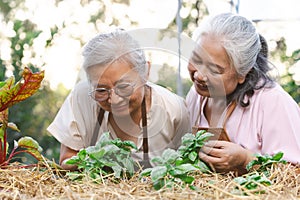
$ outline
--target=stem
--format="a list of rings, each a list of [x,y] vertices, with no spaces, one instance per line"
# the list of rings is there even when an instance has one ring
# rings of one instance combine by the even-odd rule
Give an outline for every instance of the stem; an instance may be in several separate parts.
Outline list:
[[[6,145],[7,141],[7,132],[5,128],[4,135],[4,139],[3,144],[4,142],[3,147],[4,145],[3,149],[2,153],[3,151],[3,156],[2,154],[3,158],[2,156],[3,161],[1,162],[5,162],[6,161],[6,157],[7,151],[6,153],[7,149],[7,143]]]
[[[13,149],[10,154],[6,161],[7,161],[8,164],[9,162],[12,158],[15,154],[16,156],[16,153],[15,152],[17,148],[16,147],[14,148]]]
[[[3,149],[2,148],[2,139],[0,139],[0,154],[1,154]],[[1,166],[4,161],[1,155],[0,158],[0,164]]]
[[[16,168],[14,169],[26,168],[35,167],[39,165],[37,164],[29,164],[29,165],[15,166],[7,166],[7,165],[1,168],[5,168],[3,169],[7,168],[12,169]]]
[[[34,157],[35,159],[39,161],[39,160],[34,154],[27,150],[23,150],[17,151],[15,152],[16,149],[14,149],[12,153],[10,155],[9,160],[13,159],[11,158],[17,155],[18,154],[23,153],[27,153]]]

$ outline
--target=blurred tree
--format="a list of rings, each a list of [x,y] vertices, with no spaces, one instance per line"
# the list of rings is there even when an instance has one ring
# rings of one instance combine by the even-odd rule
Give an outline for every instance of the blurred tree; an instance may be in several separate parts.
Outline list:
[[[285,72],[281,74],[279,82],[285,90],[286,91],[294,98],[296,102],[300,105],[300,87],[299,83],[297,84],[294,78],[295,72],[294,67],[295,69],[296,63],[300,61],[300,49],[296,50],[289,56],[287,54],[287,48],[285,40],[286,39],[282,37],[276,41],[276,48],[271,52],[271,56],[274,58],[279,58],[282,63],[286,65]]]
[[[48,82],[44,80],[40,89],[36,94],[22,102],[13,106],[10,110],[9,120],[15,123],[21,131],[20,133],[9,129],[8,132],[8,140],[11,149],[13,146],[13,140],[17,140],[22,136],[27,135],[32,137],[38,141],[45,150],[52,148],[59,149],[59,145],[53,138],[49,138],[46,133],[46,128],[54,117],[68,91],[62,87],[59,93],[51,90]],[[26,65],[28,67],[34,72],[41,70],[41,66],[37,66],[31,63],[24,65],[25,53],[30,54],[30,57],[35,57],[35,53],[32,49],[33,41],[40,35],[41,31],[36,28],[35,24],[28,20],[18,20],[14,19],[14,16],[10,11],[20,5],[21,10],[23,1],[19,0],[14,2],[10,1],[5,2],[1,0],[0,9],[3,15],[6,15],[5,20],[7,24],[13,24],[12,29],[14,33],[11,37],[6,38],[2,35],[0,35],[2,41],[9,40],[10,50],[6,50],[10,52],[10,59],[4,59],[0,58],[0,80],[3,81],[9,76],[14,75],[16,80],[20,80],[20,73]],[[53,39],[54,32],[52,32],[51,36],[45,43],[46,46],[51,44],[51,40]],[[48,141],[44,142],[44,141],[46,136]],[[48,155],[51,159],[54,155]],[[58,157],[58,153],[56,153],[56,157]],[[47,151],[44,152],[46,155]],[[58,152],[54,150],[53,152]]]
[[[208,10],[203,0],[183,0],[182,3],[181,12],[180,17],[181,15],[182,25],[182,31],[186,34],[191,37],[193,32],[204,17],[208,15]],[[174,18],[174,20],[169,24],[168,29],[176,31],[177,27],[176,18]]]
[[[171,91],[175,93],[177,92],[177,86],[176,81],[177,73],[176,68],[170,66],[166,64],[163,64],[163,65],[159,71],[158,72],[158,79],[156,82],[156,84],[160,85],[167,88]],[[187,94],[189,90],[192,85],[192,80],[191,82],[190,78],[186,78],[182,79],[183,96],[184,98]]]
[[[9,76],[14,75],[17,81],[20,77],[19,74],[26,64],[33,71],[39,71],[45,63],[39,62],[39,64],[35,64],[31,62],[31,58],[36,58],[37,54],[32,47],[34,42],[42,32],[30,18],[33,11],[28,10],[28,2],[25,0],[4,0],[0,2],[0,18],[5,20],[1,21],[3,26],[9,28],[10,34],[5,34],[0,30],[1,49],[4,40],[10,46],[6,47],[6,54],[9,54],[9,58],[0,55],[0,80],[4,80]],[[11,148],[13,145],[13,140],[17,140],[22,135],[27,135],[35,138],[44,149],[44,155],[50,159],[54,158],[57,162],[59,155],[59,148],[60,144],[51,136],[47,133],[46,129],[54,118],[69,91],[63,85],[59,85],[56,91],[50,90],[50,83],[44,79],[43,84],[38,92],[30,98],[14,106],[10,110],[10,117],[9,121],[15,122],[21,131],[21,133],[10,131],[8,138]],[[105,13],[111,7],[112,3],[129,5],[129,0],[111,0],[106,2],[91,0],[81,0],[79,3],[82,10],[96,6],[100,9],[93,9],[94,11],[89,13],[89,21],[85,24],[87,28],[91,28],[97,32],[101,28],[104,21],[108,22],[107,26],[112,25],[121,25],[117,19],[109,20],[111,14],[107,15]],[[78,30],[82,30],[81,24],[77,21],[77,18],[71,19],[67,18],[62,20],[62,24],[57,24],[45,31],[50,32],[49,37],[44,41],[45,48],[50,48],[54,44],[53,39],[68,34],[68,37],[80,41],[82,45],[87,41],[83,32],[74,31],[73,27],[78,27]],[[58,8],[65,7],[67,3],[62,0],[55,0],[52,5]],[[25,162],[31,157],[25,156],[21,156],[22,161]],[[71,15],[78,16],[82,16],[80,12],[74,13],[71,10]],[[22,17],[17,15],[21,13]],[[26,13],[30,15],[23,14]]]

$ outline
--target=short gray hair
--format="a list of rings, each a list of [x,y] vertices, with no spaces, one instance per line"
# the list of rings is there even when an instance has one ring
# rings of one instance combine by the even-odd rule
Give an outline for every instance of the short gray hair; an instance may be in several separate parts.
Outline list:
[[[270,69],[267,59],[268,53],[268,48],[265,40],[257,31],[252,22],[244,17],[230,13],[223,13],[212,17],[196,29],[194,37],[197,41],[203,34],[211,35],[218,39],[225,50],[233,66],[239,75],[246,78],[244,83],[238,86],[235,92],[228,97],[229,101],[235,100],[239,102],[241,106],[245,107],[249,105],[249,99],[244,97],[246,96],[251,97],[254,93],[254,91],[263,87],[272,82],[272,80],[267,73]]]
[[[138,72],[142,78],[146,78],[147,72],[146,64],[146,60],[144,52],[141,48],[137,41],[132,38],[126,31],[119,29],[115,30],[115,31],[107,33],[103,33],[99,34],[90,40],[84,47],[82,54],[84,58],[83,63],[83,69],[87,72],[89,68],[96,65],[100,65],[104,66],[109,64],[117,60],[123,60],[132,65],[134,70]]]

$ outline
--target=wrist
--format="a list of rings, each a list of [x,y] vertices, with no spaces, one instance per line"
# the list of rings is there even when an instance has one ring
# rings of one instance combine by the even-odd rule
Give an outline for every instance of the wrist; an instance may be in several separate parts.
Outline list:
[[[245,153],[246,151],[245,155],[245,159],[243,164],[243,168],[247,169],[246,168],[247,164],[248,166],[248,163],[255,159],[254,153],[252,151],[245,149]]]
[[[250,161],[254,160],[255,158],[254,153],[249,150],[245,149],[243,150],[245,150],[244,153],[244,158],[241,160],[243,160],[238,168],[238,174],[241,175],[242,175],[248,172],[246,168],[246,167]]]
[[[78,166],[65,163],[71,158],[67,158],[63,160],[60,165],[61,165],[62,168],[66,170],[75,170],[78,168],[76,167]]]

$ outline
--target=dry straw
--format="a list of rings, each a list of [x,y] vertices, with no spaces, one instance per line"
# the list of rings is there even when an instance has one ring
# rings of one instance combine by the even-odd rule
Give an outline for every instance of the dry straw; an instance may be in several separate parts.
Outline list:
[[[150,180],[146,178],[139,180],[138,173],[131,180],[122,180],[118,182],[111,177],[106,177],[104,182],[100,184],[88,178],[81,181],[71,181],[65,175],[65,171],[43,165],[32,168],[20,168],[13,166],[7,169],[0,169],[0,199],[62,199],[142,199],[208,199],[300,199],[300,166],[296,166],[289,164],[278,164],[272,166],[269,179],[273,182],[271,186],[260,185],[256,190],[246,190],[234,181],[234,175],[230,173],[226,174],[221,174],[213,173],[209,174],[197,173],[192,175],[196,178],[193,185],[198,189],[192,190],[186,186],[176,185],[171,189],[165,188],[158,191],[154,190]],[[265,191],[261,194],[258,194],[257,191]]]

